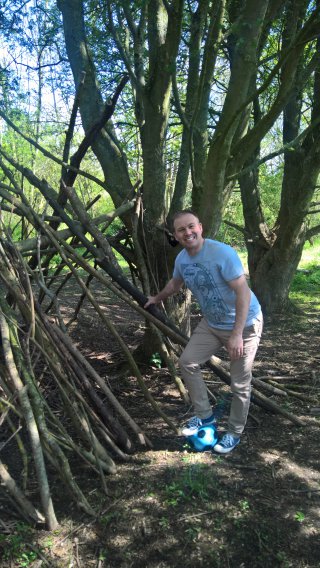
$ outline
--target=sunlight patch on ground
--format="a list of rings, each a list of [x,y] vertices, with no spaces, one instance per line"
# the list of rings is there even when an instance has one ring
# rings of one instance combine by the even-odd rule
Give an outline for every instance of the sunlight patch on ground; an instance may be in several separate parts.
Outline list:
[[[297,487],[294,489],[308,489],[311,491],[315,491],[320,490],[320,481],[319,472],[310,467],[304,467],[298,464],[287,457],[283,453],[274,451],[275,452],[263,452],[261,456],[267,464],[277,463],[278,467],[276,474],[277,477],[284,477],[288,475],[295,476],[301,483],[302,487]]]

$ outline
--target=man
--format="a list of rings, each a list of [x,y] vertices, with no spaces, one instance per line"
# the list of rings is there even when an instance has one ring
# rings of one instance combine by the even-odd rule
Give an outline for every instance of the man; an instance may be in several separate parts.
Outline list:
[[[182,430],[182,434],[189,436],[195,434],[201,426],[213,424],[216,420],[210,404],[205,383],[202,377],[199,365],[204,363],[224,345],[227,349],[230,359],[231,388],[233,395],[226,434],[218,441],[213,450],[223,454],[230,452],[238,445],[247,420],[250,402],[251,382],[252,377],[251,370],[262,332],[263,320],[259,302],[248,286],[240,259],[232,247],[217,241],[203,238],[203,230],[198,218],[191,210],[184,210],[175,214],[173,219],[174,237],[184,249],[177,255],[172,279],[167,284],[156,296],[150,296],[144,307],[161,302],[179,291],[183,284],[190,289],[200,305],[203,318],[195,330],[181,356],[179,362],[181,373],[189,393],[196,414]]]

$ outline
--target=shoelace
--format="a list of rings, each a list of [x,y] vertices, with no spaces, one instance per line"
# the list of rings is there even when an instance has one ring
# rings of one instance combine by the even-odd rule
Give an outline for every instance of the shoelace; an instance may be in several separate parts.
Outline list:
[[[202,423],[200,419],[196,416],[194,416],[189,420],[188,425],[189,428],[197,427]]]
[[[232,446],[234,444],[234,440],[232,436],[229,434],[225,434],[227,435],[224,435],[222,440],[221,443],[223,446],[228,447]]]

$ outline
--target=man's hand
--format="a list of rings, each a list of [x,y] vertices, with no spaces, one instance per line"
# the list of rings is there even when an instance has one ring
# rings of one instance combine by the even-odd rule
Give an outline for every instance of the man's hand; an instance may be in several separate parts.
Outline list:
[[[242,334],[232,332],[228,341],[227,348],[229,355],[231,360],[235,360],[240,359],[243,355],[243,339]]]
[[[148,300],[144,306],[146,310],[150,305],[157,304],[166,300],[170,296],[178,292],[183,284],[183,280],[175,278],[172,278],[167,284],[157,295],[153,296],[148,296]]]
[[[148,296],[148,300],[144,306],[145,310],[146,309],[151,305],[156,304],[158,303],[156,297],[157,296]]]

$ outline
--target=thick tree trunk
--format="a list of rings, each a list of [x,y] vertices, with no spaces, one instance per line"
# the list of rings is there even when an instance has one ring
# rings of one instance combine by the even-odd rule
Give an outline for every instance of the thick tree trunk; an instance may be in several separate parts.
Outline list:
[[[248,0],[243,8],[235,34],[235,44],[229,84],[220,120],[210,145],[204,177],[203,190],[198,192],[194,203],[202,219],[205,230],[215,234],[220,226],[222,216],[234,184],[227,181],[227,169],[230,162],[230,153],[231,147],[235,142],[235,136],[239,131],[239,125],[242,121],[243,105],[247,99],[252,80],[256,73],[260,36],[268,3],[267,1]]]
[[[66,48],[76,88],[77,88],[84,72],[85,78],[81,93],[80,112],[84,130],[88,131],[101,115],[104,103],[101,91],[97,80],[95,67],[87,44],[84,23],[83,4],[82,0],[58,0],[58,6],[62,13]],[[110,119],[105,128],[101,130],[92,147],[101,165],[108,184],[108,190],[116,206],[120,206],[124,199],[126,199],[131,188],[131,184],[128,172],[125,155],[116,142],[116,136]]]
[[[290,247],[282,246],[279,240],[270,250],[260,249],[261,257],[258,262],[258,251],[256,246],[255,249],[256,270],[251,274],[251,285],[258,297],[263,309],[264,313],[268,315],[273,314],[287,310],[290,305],[289,298],[289,294],[290,286],[300,260],[304,243],[304,232],[302,231],[300,237],[294,245]]]
[[[267,314],[273,314],[287,309],[290,304],[289,299],[290,286],[300,260],[307,233],[306,213],[309,208],[316,187],[320,164],[320,142],[319,129],[310,132],[299,146],[291,148],[284,153],[284,169],[279,213],[274,227],[270,230],[264,219],[259,192],[258,170],[255,168],[242,174],[239,179],[245,223],[244,231],[248,253],[248,263],[251,285]],[[284,109],[283,128],[283,142],[288,145],[299,135],[301,123],[302,91],[305,72],[299,60],[295,62],[296,70],[290,77],[286,69],[287,81],[293,86],[290,97]],[[302,2],[299,6],[289,6],[283,37],[284,50],[296,36],[302,24],[301,15]],[[320,89],[319,72],[315,72],[312,120],[319,121],[320,112],[319,95]],[[255,163],[259,152],[258,147],[247,162]],[[249,143],[244,155],[250,146],[250,133],[248,134]],[[319,44],[317,56],[319,60]],[[258,116],[255,124],[259,124]]]

